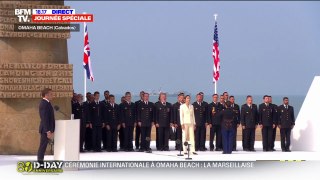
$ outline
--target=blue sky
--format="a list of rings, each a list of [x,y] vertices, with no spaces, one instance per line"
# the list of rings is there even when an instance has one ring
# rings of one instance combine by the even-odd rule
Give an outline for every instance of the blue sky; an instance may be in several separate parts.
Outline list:
[[[70,5],[78,13],[86,12],[94,14],[95,21],[88,24],[92,63],[95,79],[94,83],[88,82],[87,89],[91,91],[108,89],[115,94],[122,94],[126,91],[138,92],[142,90],[148,91],[161,89],[167,92],[185,90],[193,94],[202,91],[208,94],[213,94],[212,71],[212,45],[214,21],[213,14],[218,13],[218,20],[221,66],[221,77],[218,83],[218,92],[228,91],[232,94],[239,95],[251,94],[292,95],[305,95],[315,75],[320,75],[320,63],[319,59],[320,45],[320,2],[314,2],[186,2],[114,2],[100,1],[86,2],[66,1],[66,5]],[[83,70],[82,66],[83,50],[83,32],[74,32],[68,41],[69,63],[74,64],[74,86],[76,92],[83,92]]]

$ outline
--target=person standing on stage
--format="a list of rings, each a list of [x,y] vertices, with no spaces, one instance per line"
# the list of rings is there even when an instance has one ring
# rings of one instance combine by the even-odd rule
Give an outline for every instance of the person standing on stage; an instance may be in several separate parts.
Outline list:
[[[83,99],[83,96],[80,94],[78,94],[76,98],[77,102],[73,104],[72,108],[72,112],[74,115],[74,119],[80,119],[80,152],[84,152],[83,146],[85,138],[86,125],[86,121],[84,117]]]
[[[102,148],[104,150],[106,150],[107,144],[107,130],[105,125],[102,129],[102,145],[103,143]],[[104,100],[101,101],[102,104],[103,102],[103,108],[106,108],[106,106],[109,102],[109,98],[110,92],[107,90],[105,90],[104,93],[104,98],[105,96]]]
[[[128,152],[134,151],[133,146],[133,132],[136,119],[136,108],[134,104],[134,103],[131,102],[131,94],[130,92],[126,92],[125,95],[125,102],[122,102],[119,107],[120,107],[120,115],[121,123],[124,133],[123,131],[124,137],[124,150]]]
[[[235,120],[234,116],[236,116],[235,112],[231,109],[231,105],[230,101],[227,101],[225,104],[225,110],[221,112],[219,116],[221,123],[221,130],[223,143],[223,154],[232,154],[234,135],[234,127],[237,122]]]
[[[253,104],[252,100],[252,96],[248,95],[246,99],[246,104],[243,104],[241,107],[240,119],[243,132],[242,137],[243,135],[243,150],[246,151],[255,151],[254,147],[255,139],[255,133],[257,126],[259,122],[259,118],[258,111],[256,104]]]
[[[90,115],[89,106],[91,102],[93,102],[94,99],[91,93],[89,92],[87,92],[86,95],[86,100],[83,104],[83,109],[84,113],[83,118],[84,118],[86,123],[85,138],[85,149],[86,151],[90,151],[93,150],[92,141],[92,124],[90,120]]]
[[[187,142],[187,137],[189,137],[189,141],[191,145],[191,147],[190,151],[195,155],[197,155],[197,153],[195,151],[194,132],[196,128],[196,124],[193,105],[190,104],[190,97],[191,96],[187,95],[185,97],[185,103],[180,106],[180,119],[182,131],[182,143]],[[187,154],[187,146],[184,145],[183,148],[184,154]]]
[[[238,104],[235,104],[235,100],[234,96],[230,96],[229,100],[231,104],[230,106],[231,110],[233,110],[235,117],[234,115],[234,120],[236,123],[235,122],[233,129],[234,127],[234,132],[233,147],[232,151],[237,151],[237,130],[240,124],[240,108]]]
[[[214,143],[213,143],[215,136],[216,138],[215,143],[216,147],[216,151],[221,151],[222,149],[222,143],[221,126],[221,122],[219,116],[221,112],[222,112],[224,108],[222,104],[218,102],[218,94],[213,94],[212,97],[213,102],[208,105],[208,110],[207,114],[208,118],[208,122],[210,129],[210,142],[209,140],[210,147],[210,151],[213,151],[214,149]]]
[[[270,96],[266,95],[263,97],[264,103],[260,104],[259,107],[259,123],[262,130],[263,149],[263,151],[273,151],[272,146],[272,140],[273,130],[275,127],[275,118],[273,118],[274,113],[273,112],[273,108],[269,103],[269,97]]]
[[[104,112],[104,117],[106,117],[105,121],[107,128],[107,143],[108,141],[107,150],[108,152],[112,151],[113,152],[118,152],[117,148],[118,132],[119,131],[121,122],[120,121],[120,110],[119,105],[115,103],[115,96],[111,94],[109,97],[110,97],[110,101],[106,108]]]
[[[278,125],[276,124],[278,120],[278,115],[277,113],[278,107],[277,105],[272,103],[272,96],[268,96],[269,98],[269,103],[273,110],[272,113],[273,111],[273,118],[276,126]],[[276,134],[277,128],[275,128],[277,127],[273,128],[272,137],[272,142],[271,149],[272,151],[276,151],[274,147],[275,147]]]
[[[206,130],[207,118],[206,114],[207,110],[207,104],[202,102],[202,96],[199,92],[196,97],[196,102],[193,103],[195,118],[196,123],[195,134],[195,151],[200,151],[198,150],[205,151]]]
[[[53,98],[53,94],[51,89],[47,88],[44,88],[41,93],[42,99],[40,102],[39,107],[40,123],[39,127],[40,139],[40,143],[37,155],[37,158],[38,162],[43,163],[44,159],[44,157],[49,140],[53,139],[54,135],[55,127],[55,122],[54,111],[51,102]]]
[[[183,103],[184,99],[184,93],[179,93],[177,101],[174,105],[173,103],[172,123],[173,122],[175,130],[176,130],[176,140],[180,140],[180,144],[177,144],[176,142],[175,149],[176,150],[180,150],[181,147],[182,149],[182,143],[183,145],[182,138],[182,132],[180,118],[180,107]]]
[[[140,142],[141,130],[139,126],[135,126],[135,146],[136,150],[139,150],[140,146]],[[144,91],[141,91],[140,94],[140,100],[139,100],[135,102],[135,107],[139,107],[140,103],[144,102],[143,101]],[[138,120],[137,118],[136,121]],[[137,112],[136,113],[137,115]]]
[[[281,146],[282,152],[291,152],[289,148],[290,148],[290,141],[291,131],[293,128],[295,124],[294,108],[293,107],[289,105],[289,101],[288,97],[284,97],[283,100],[283,104],[278,107],[278,127],[280,128],[281,142]]]
[[[169,129],[172,125],[171,120],[172,106],[170,103],[166,102],[166,94],[164,93],[160,93],[159,97],[159,101],[156,103],[155,104],[155,121],[156,127],[158,130],[157,134],[156,134],[158,138],[158,150],[163,151],[169,151]]]
[[[151,150],[150,145],[151,135],[151,131],[152,127],[154,124],[154,104],[151,102],[149,102],[149,94],[145,92],[143,95],[143,100],[139,105],[137,108],[137,125],[141,130],[141,145],[139,151],[140,152],[148,151]],[[146,139],[148,138],[149,140]]]
[[[102,128],[103,128],[105,124],[104,124],[102,115],[103,107],[103,103],[100,103],[99,98],[100,98],[100,94],[97,90],[95,93],[94,91],[94,101],[89,104],[89,120],[92,125],[92,142],[93,150],[96,152],[101,152]]]

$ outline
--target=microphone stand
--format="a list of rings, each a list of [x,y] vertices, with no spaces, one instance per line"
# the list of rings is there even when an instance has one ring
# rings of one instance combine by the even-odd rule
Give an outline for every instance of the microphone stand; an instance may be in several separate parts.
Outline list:
[[[177,139],[176,142],[179,146],[180,148],[180,153],[176,155],[179,156],[183,156],[185,155],[181,154],[182,146],[181,140],[179,139]]]
[[[192,158],[190,158],[190,147],[191,143],[190,145],[187,141],[183,144],[186,146],[188,146],[187,149],[188,153],[188,157],[184,159],[187,160],[192,160]]]

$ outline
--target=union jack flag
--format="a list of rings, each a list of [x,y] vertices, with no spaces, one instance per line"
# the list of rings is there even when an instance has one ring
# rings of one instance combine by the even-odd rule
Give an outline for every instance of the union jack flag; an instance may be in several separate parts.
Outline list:
[[[218,32],[217,20],[216,22],[215,20],[215,26],[214,30],[213,43],[212,53],[213,59],[213,81],[216,82],[219,80],[220,75],[219,70],[220,72],[220,66],[219,49]]]
[[[90,49],[88,37],[87,25],[88,24],[84,23],[84,51],[83,64],[85,71],[86,69],[87,78],[91,80],[93,83],[94,79],[93,73],[91,68],[90,53]]]

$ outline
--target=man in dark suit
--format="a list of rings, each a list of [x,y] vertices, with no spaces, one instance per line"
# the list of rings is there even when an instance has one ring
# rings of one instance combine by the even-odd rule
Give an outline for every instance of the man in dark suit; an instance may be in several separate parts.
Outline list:
[[[238,104],[235,104],[235,100],[234,96],[230,96],[229,98],[230,104],[231,102],[230,108],[234,113],[234,128],[233,126],[234,130],[233,145],[232,151],[236,151],[237,149],[237,130],[240,124],[240,108]]]
[[[86,119],[84,117],[83,99],[83,96],[80,94],[78,94],[77,97],[77,102],[73,104],[72,109],[72,114],[74,114],[74,119],[80,119],[80,152],[84,152],[84,150],[83,146],[85,138],[86,124]]]
[[[104,128],[105,125],[103,121],[102,114],[103,107],[103,103],[100,103],[99,99],[100,95],[100,94],[97,90],[94,94],[94,101],[89,104],[89,110],[90,116],[89,114],[90,119],[89,120],[92,125],[92,140],[93,150],[96,152],[101,152],[102,128]]]
[[[55,127],[55,122],[54,111],[51,103],[50,102],[53,98],[53,94],[51,89],[47,88],[46,88],[42,90],[41,94],[43,99],[41,100],[39,105],[40,123],[39,127],[40,139],[40,143],[37,156],[37,160],[42,163],[44,159],[44,156],[46,151],[47,145],[50,139],[53,139],[54,135]]]
[[[173,110],[172,115],[172,120],[174,127],[176,131],[175,136],[175,140],[180,140],[180,144],[177,144],[176,142],[175,149],[176,150],[182,150],[182,143],[183,145],[182,138],[182,132],[180,120],[180,107],[183,103],[184,97],[184,93],[179,93],[177,101],[172,107]]]
[[[111,152],[115,152],[119,151],[117,150],[118,130],[119,132],[121,122],[120,121],[120,110],[119,105],[115,103],[115,97],[114,95],[110,95],[110,101],[106,109],[104,117],[106,117],[106,120],[105,120],[107,128],[108,133],[107,137],[108,139],[108,143],[107,150],[108,152],[113,151]]]
[[[202,96],[199,92],[196,97],[196,102],[193,103],[195,119],[196,123],[195,138],[195,151],[200,151],[198,150],[205,151],[206,130],[207,120],[207,112],[208,104],[203,102],[202,100]]]
[[[284,97],[283,100],[283,104],[278,107],[278,127],[280,128],[281,142],[281,148],[283,152],[291,152],[289,148],[290,146],[290,142],[291,130],[294,126],[295,124],[294,109],[293,107],[289,105],[289,101],[288,97]]]
[[[216,146],[216,151],[221,151],[222,149],[222,143],[221,126],[221,122],[219,116],[221,112],[222,112],[224,108],[222,104],[219,102],[218,101],[218,94],[213,94],[212,96],[213,102],[209,104],[207,110],[208,122],[210,129],[210,142],[209,140],[210,147],[210,151],[213,151],[214,149],[214,143],[213,143],[215,136],[216,138],[215,144]]]
[[[102,149],[105,150],[106,150],[107,144],[107,130],[105,125],[102,129]],[[104,100],[101,101],[102,104],[103,102],[103,107],[104,109],[109,102],[109,96],[110,94],[108,90],[105,90],[104,93],[104,98],[105,96]],[[103,118],[104,120],[104,117]]]
[[[272,139],[273,129],[275,128],[275,124],[273,116],[274,115],[273,111],[274,111],[272,106],[270,106],[269,101],[269,97],[270,96],[266,95],[263,97],[264,103],[260,104],[259,107],[259,122],[260,126],[262,129],[263,150],[264,151],[273,151],[272,146]]]
[[[156,134],[158,138],[158,150],[163,151],[169,151],[169,133],[170,127],[174,126],[173,125],[171,121],[172,106],[170,103],[166,102],[166,94],[164,93],[160,93],[159,97],[159,101],[156,103],[155,104],[155,120],[156,128],[158,129],[158,133]]]
[[[259,120],[258,110],[256,104],[253,104],[252,101],[252,96],[248,95],[246,99],[246,104],[243,104],[241,107],[241,114],[240,118],[241,124],[243,131],[243,135],[242,133],[243,139],[243,150],[246,151],[255,151],[254,147],[255,137],[255,131],[258,124]]]
[[[130,92],[126,92],[125,95],[125,101],[123,102],[119,105],[120,109],[120,116],[121,124],[123,129],[124,137],[123,136],[124,142],[124,150],[128,152],[134,151],[133,146],[133,133],[134,127],[136,120],[136,108],[134,104],[134,103],[131,102],[131,94]]]
[[[151,139],[151,130],[154,123],[154,104],[151,102],[149,102],[149,94],[145,92],[143,96],[143,100],[139,105],[137,108],[137,126],[139,126],[141,130],[141,145],[139,151],[140,152],[147,151],[151,150],[150,145],[150,141],[147,141],[147,137]]]
[[[92,142],[92,125],[90,121],[90,117],[89,104],[94,101],[93,95],[89,92],[87,92],[86,95],[86,100],[83,104],[83,110],[84,114],[83,115],[83,119],[84,119],[86,123],[85,138],[85,150],[88,151],[89,151],[93,149]]]
[[[135,129],[135,146],[136,150],[139,150],[140,144],[141,140],[140,142],[141,130],[139,126],[136,126]],[[140,94],[140,100],[136,101],[135,103],[135,107],[139,107],[140,103],[144,102],[143,101],[143,97],[145,92],[143,91],[141,91]],[[136,121],[138,120],[137,118]]]
[[[277,105],[272,103],[272,96],[268,96],[269,98],[269,103],[273,110],[273,114],[274,122],[277,123],[278,119],[278,115],[277,113],[278,107]],[[276,151],[274,147],[275,147],[276,134],[277,128],[275,128],[277,127],[273,128],[272,137],[272,142],[271,149],[272,151]],[[276,124],[275,124],[276,126],[278,125]]]

